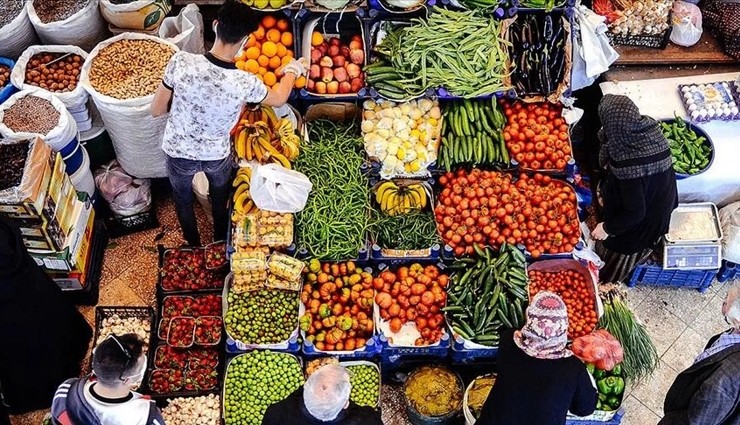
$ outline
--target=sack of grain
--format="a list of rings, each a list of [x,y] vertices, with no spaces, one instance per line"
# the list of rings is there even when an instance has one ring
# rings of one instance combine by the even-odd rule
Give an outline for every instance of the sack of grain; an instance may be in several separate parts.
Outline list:
[[[80,83],[93,99],[112,141],[118,161],[127,173],[139,178],[158,178],[167,176],[165,158],[161,145],[167,116],[155,118],[151,116],[150,107],[156,88],[160,82],[169,59],[178,49],[175,45],[159,38],[142,34],[125,33],[104,41],[93,49],[83,67]],[[148,61],[152,66],[131,68],[124,55],[119,54],[121,49],[137,49],[143,61]],[[130,71],[126,80],[114,78],[113,74],[120,73],[123,69]]]
[[[122,29],[141,30],[150,30],[158,27],[171,10],[172,6],[170,0],[100,0],[100,11],[103,17],[106,21],[114,26]]]
[[[11,73],[11,83],[15,86],[22,90],[40,90],[47,91],[35,85],[25,84],[28,65],[29,62],[34,55],[42,53],[60,53],[64,54],[69,53],[75,54],[81,57],[83,62],[87,57],[87,53],[79,47],[73,46],[60,46],[50,45],[48,46],[32,46],[25,50],[17,61]],[[83,109],[88,99],[88,94],[82,87],[78,81],[76,86],[73,90],[68,92],[54,93],[55,96],[61,100],[68,109],[74,111]]]
[[[0,7],[0,56],[16,59],[27,47],[39,43],[38,38],[33,26],[29,20],[27,11],[23,4],[24,0],[2,0]]]
[[[63,3],[45,0],[29,0],[27,4],[28,16],[39,37],[44,44],[73,45],[81,47],[84,51],[90,51],[94,46],[107,37],[106,27],[98,8],[98,0],[89,0],[77,11],[74,4],[57,7],[55,5]],[[87,0],[78,0],[79,6]]]

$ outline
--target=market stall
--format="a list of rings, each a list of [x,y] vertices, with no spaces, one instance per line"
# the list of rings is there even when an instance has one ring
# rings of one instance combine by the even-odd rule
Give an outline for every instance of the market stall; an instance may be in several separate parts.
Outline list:
[[[716,120],[695,124],[707,133],[715,148],[714,162],[708,170],[698,175],[677,181],[680,202],[712,202],[720,206],[739,200],[740,194],[737,190],[740,180],[740,171],[735,160],[740,153],[740,148],[736,145],[738,122],[733,120]],[[717,82],[734,82],[738,77],[738,73],[716,74],[664,79],[633,81],[607,82],[600,84],[604,94],[621,94],[630,97],[640,109],[641,113],[659,119],[669,119],[677,115],[690,120],[680,94],[679,85],[686,84],[705,84]]]

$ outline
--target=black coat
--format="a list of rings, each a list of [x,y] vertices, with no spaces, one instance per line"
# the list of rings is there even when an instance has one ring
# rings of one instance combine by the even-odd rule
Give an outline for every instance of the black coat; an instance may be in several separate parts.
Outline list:
[[[498,373],[495,385],[484,405],[476,425],[565,425],[567,411],[580,416],[586,416],[594,412],[597,402],[597,392],[583,363],[574,356],[558,359],[540,359],[532,357],[521,350],[513,341],[513,330],[502,333],[498,356]]]
[[[0,342],[0,389],[12,415],[49,407],[56,389],[65,379],[78,376],[80,372],[80,362],[85,356],[93,331],[76,308],[66,300],[57,284],[47,276],[29,255],[23,243],[19,229],[11,221],[0,217]]]
[[[645,177],[624,180],[618,179],[612,174],[608,174],[603,186],[604,212],[604,229],[610,236],[603,242],[604,246],[610,250],[621,254],[630,255],[654,247],[655,243],[668,231],[671,213],[678,204],[677,187],[675,173],[671,168],[661,173]]]
[[[666,396],[664,406],[664,416],[658,425],[740,425],[740,344],[735,344],[696,363],[678,375]],[[707,349],[720,336],[710,339]]]
[[[269,407],[264,415],[262,425],[383,425],[380,413],[369,407],[359,406],[351,401],[347,408],[343,410],[335,420],[326,422],[321,421],[313,417],[307,410],[303,402],[303,388],[301,387],[284,400]]]

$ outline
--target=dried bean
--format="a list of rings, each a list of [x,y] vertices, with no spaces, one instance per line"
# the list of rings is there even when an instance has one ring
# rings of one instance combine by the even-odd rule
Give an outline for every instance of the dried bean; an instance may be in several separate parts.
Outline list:
[[[11,70],[8,66],[2,65],[0,65],[0,88],[4,87],[10,80],[10,74]]]
[[[89,0],[34,0],[33,3],[34,8],[39,18],[42,23],[48,23],[60,21],[68,18],[83,9],[89,2]]]
[[[29,95],[20,99],[14,104],[5,110],[3,120],[3,124],[15,132],[23,132],[36,133],[44,135],[56,127],[59,121],[60,115],[50,101],[33,95]]]
[[[26,73],[25,84],[36,86],[55,93],[71,92],[77,87],[81,66],[84,61],[80,55],[74,54],[69,54],[65,58],[46,66],[51,62],[67,54],[63,53],[40,53],[31,57],[26,67]]]
[[[119,99],[127,99],[147,96],[155,92],[163,77],[165,68],[174,52],[169,46],[150,40],[120,40],[102,49],[93,60],[89,75],[90,84],[100,93]]]
[[[0,27],[4,26],[10,22],[17,17],[20,13],[24,5],[24,0],[2,0],[0,3]]]
[[[4,164],[0,169],[0,190],[4,190],[11,187],[14,187],[20,184],[22,178],[28,151],[29,141],[21,141],[21,142],[9,144],[0,144],[0,164]]]

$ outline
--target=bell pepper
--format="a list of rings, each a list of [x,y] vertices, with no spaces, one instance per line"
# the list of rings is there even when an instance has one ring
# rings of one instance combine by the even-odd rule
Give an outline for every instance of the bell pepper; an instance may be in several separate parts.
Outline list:
[[[619,407],[620,403],[619,397],[617,396],[611,396],[607,399],[606,404],[608,405],[614,410],[615,410]]]
[[[612,380],[612,381],[610,385],[612,388],[612,394],[618,396],[622,395],[624,391],[625,387],[625,383],[623,378],[615,376],[613,376],[608,378],[607,377],[607,381]]]
[[[599,379],[603,378],[605,376],[605,372],[603,370],[597,369],[595,368],[594,370],[593,377],[598,380]]]
[[[608,386],[606,377],[601,379],[597,380],[597,386],[599,393],[607,395],[611,393],[611,389],[609,385]]]
[[[612,369],[611,374],[613,376],[621,376],[622,374],[622,369],[621,365],[617,365]]]
[[[595,371],[595,367],[594,364],[590,363],[589,362],[586,366],[588,372],[592,375],[594,375]]]

